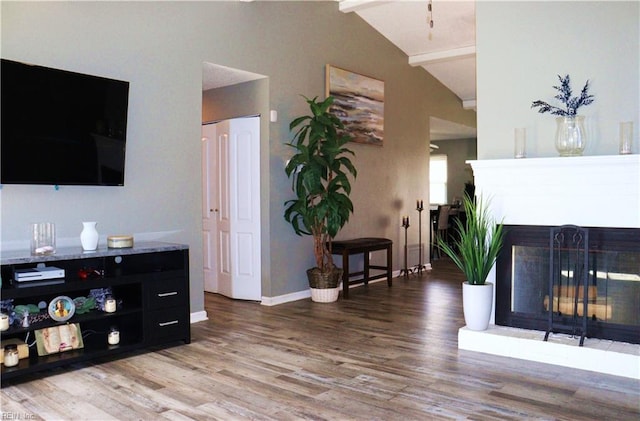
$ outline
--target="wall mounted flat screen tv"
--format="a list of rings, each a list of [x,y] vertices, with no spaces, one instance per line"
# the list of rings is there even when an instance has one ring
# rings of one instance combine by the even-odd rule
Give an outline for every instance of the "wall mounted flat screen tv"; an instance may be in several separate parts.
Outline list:
[[[84,185],[123,186],[124,182],[129,82],[66,71],[3,59],[0,66],[0,115],[0,183],[7,184]]]

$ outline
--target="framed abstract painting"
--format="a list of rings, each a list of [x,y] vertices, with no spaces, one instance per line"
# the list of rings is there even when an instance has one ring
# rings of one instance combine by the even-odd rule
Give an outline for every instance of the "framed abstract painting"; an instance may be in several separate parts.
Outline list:
[[[383,146],[384,130],[384,82],[380,80],[346,70],[327,64],[326,69],[326,94],[334,97],[334,102],[330,110],[345,124],[345,131],[351,135],[354,142],[379,146]]]

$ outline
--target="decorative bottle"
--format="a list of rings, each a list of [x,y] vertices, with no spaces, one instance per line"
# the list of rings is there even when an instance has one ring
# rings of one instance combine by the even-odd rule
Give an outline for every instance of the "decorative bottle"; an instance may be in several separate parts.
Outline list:
[[[96,229],[97,222],[82,222],[83,226],[83,229],[80,235],[80,238],[83,250],[88,251],[92,251],[96,250],[98,245],[99,235]]]

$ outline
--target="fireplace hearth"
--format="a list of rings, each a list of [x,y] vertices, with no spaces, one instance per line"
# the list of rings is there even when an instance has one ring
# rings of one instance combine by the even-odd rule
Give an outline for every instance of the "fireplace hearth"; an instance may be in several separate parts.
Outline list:
[[[597,156],[478,160],[469,162],[473,169],[476,194],[489,199],[491,216],[505,225],[548,228],[571,224],[590,228],[590,243],[599,228],[611,228],[617,233],[630,229],[635,230],[635,243],[639,242],[640,216],[640,155]],[[640,380],[640,344],[616,340],[587,338],[582,348],[576,339],[564,334],[554,334],[547,342],[543,341],[546,327],[537,325],[536,318],[521,317],[521,308],[533,306],[532,314],[544,315],[544,299],[547,293],[542,292],[532,299],[517,299],[510,317],[518,320],[524,328],[507,327],[496,324],[497,306],[489,330],[484,332],[472,332],[465,328],[460,328],[458,347],[463,350],[470,350],[636,378]],[[599,335],[602,326],[607,327],[608,335],[629,328],[628,321],[620,322],[619,297],[626,299],[633,281],[626,279],[616,285],[617,292],[608,288],[605,295],[597,291],[601,306],[592,305],[590,310],[596,309],[596,321],[590,318],[588,327],[590,334]],[[525,255],[523,270],[548,272],[548,249],[548,230],[533,245],[516,249],[516,256]],[[638,274],[638,253],[628,256],[616,249],[617,259],[637,266],[631,274]],[[597,251],[597,257],[616,261],[609,251]],[[496,283],[497,267],[487,280]],[[613,269],[608,271],[608,278],[616,277]],[[598,278],[598,288],[604,288],[602,278]],[[544,278],[541,290],[546,291],[548,286]],[[640,309],[640,301],[635,297],[635,307]],[[609,286],[616,280],[608,279]],[[604,263],[599,259],[598,268]]]
[[[640,344],[640,249],[640,229],[591,227],[587,228],[589,236],[587,283],[587,302],[583,298],[585,290],[569,282],[576,263],[566,258],[556,269],[559,273],[559,279],[554,280],[552,295],[549,290],[550,267],[551,261],[549,245],[552,227],[505,225],[505,243],[496,265],[496,297],[495,320],[496,325],[545,331],[548,327],[549,308],[551,304],[556,325],[565,327],[555,329],[556,332],[569,333],[582,330],[583,315],[586,307],[586,337]]]

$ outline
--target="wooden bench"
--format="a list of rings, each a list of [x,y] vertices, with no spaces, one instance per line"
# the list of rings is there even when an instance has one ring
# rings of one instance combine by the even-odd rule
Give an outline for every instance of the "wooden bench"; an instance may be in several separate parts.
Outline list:
[[[360,238],[351,240],[335,241],[332,242],[332,254],[342,254],[343,284],[343,298],[348,300],[349,285],[361,283],[367,285],[370,280],[380,279],[386,277],[388,286],[392,286],[392,240],[384,238]],[[349,267],[349,255],[363,253],[364,257],[364,271],[350,272]],[[387,250],[386,266],[374,265],[370,265],[369,253],[378,250]],[[370,269],[385,270],[386,273],[370,276]],[[362,279],[350,281],[350,277],[364,275]]]

